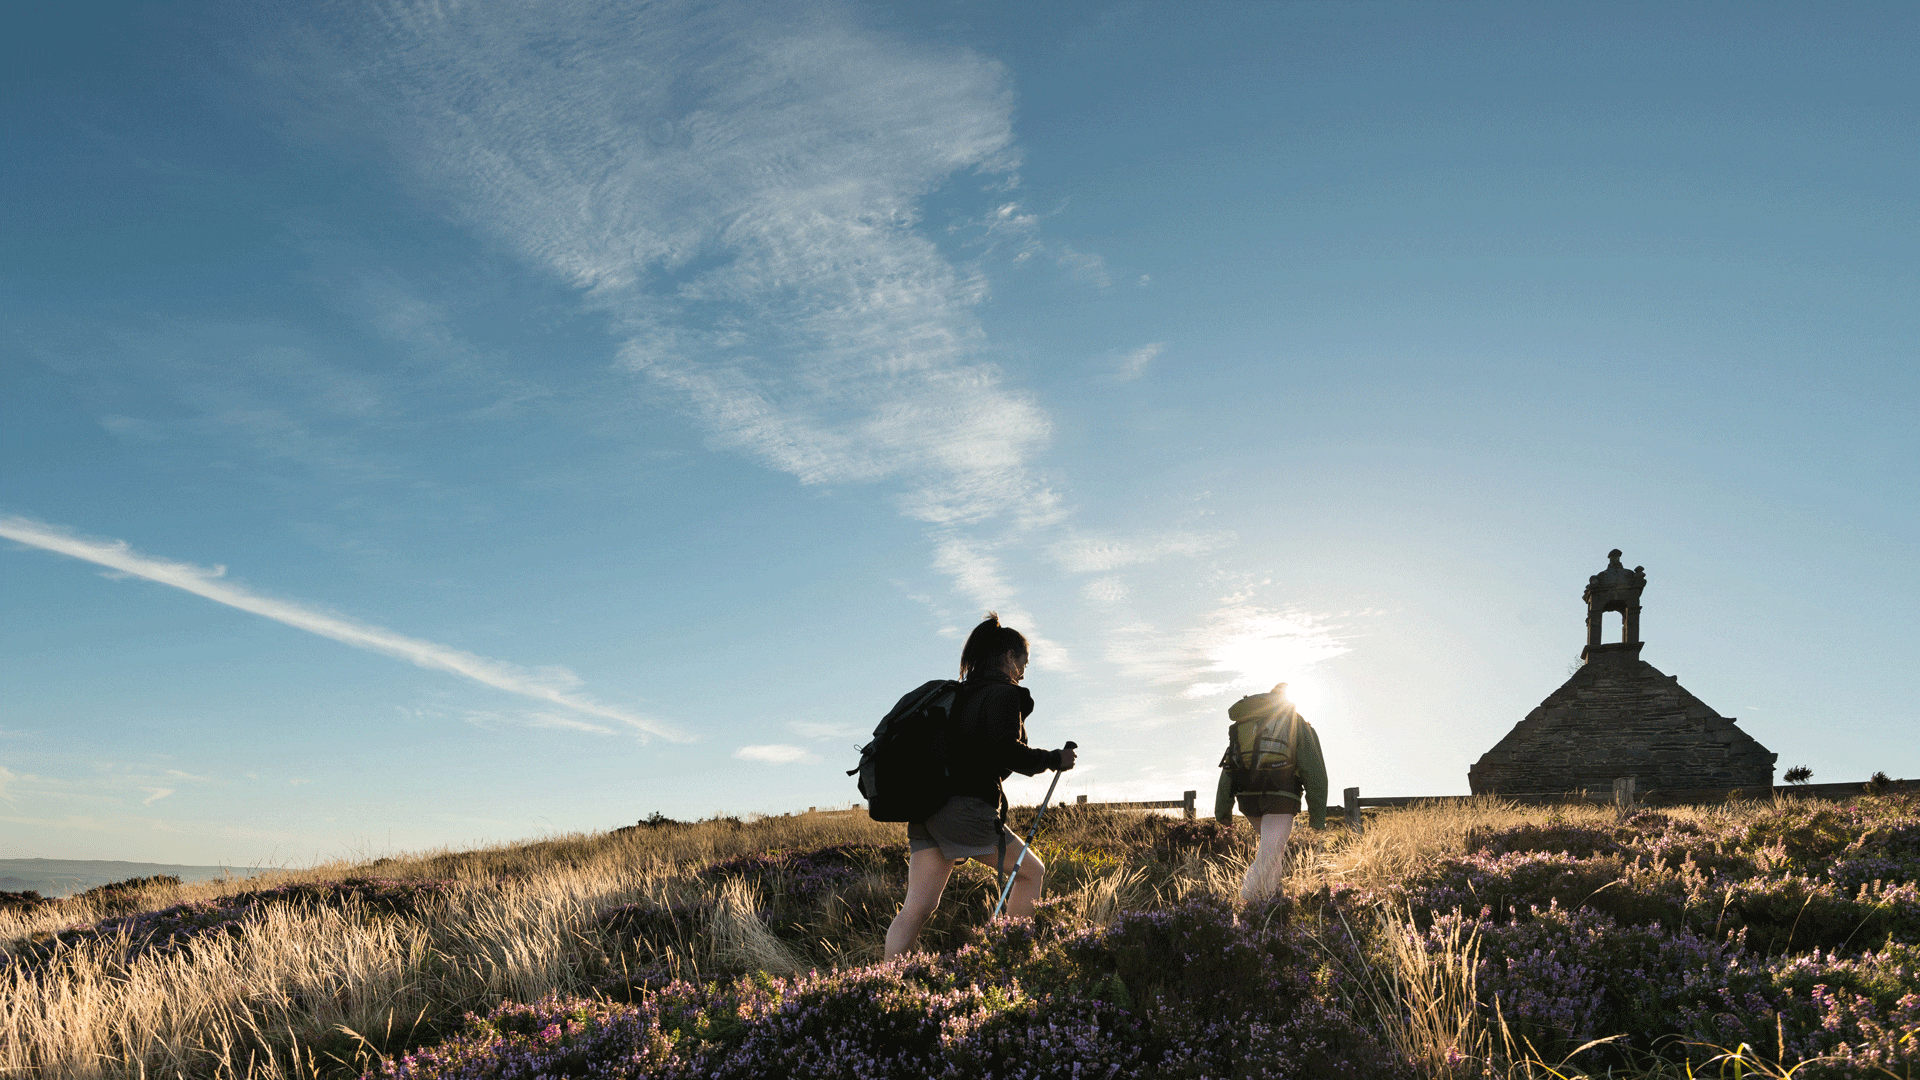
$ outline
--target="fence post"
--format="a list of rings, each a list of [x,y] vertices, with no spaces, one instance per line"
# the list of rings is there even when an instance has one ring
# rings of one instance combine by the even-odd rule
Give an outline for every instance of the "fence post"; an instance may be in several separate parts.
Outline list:
[[[1343,790],[1345,809],[1345,817],[1348,827],[1357,834],[1363,830],[1363,822],[1361,810],[1359,805],[1360,791],[1359,787],[1348,787]]]
[[[1192,820],[1196,818],[1196,806],[1197,790],[1188,790],[1183,792],[1183,815],[1185,819]]]
[[[1614,803],[1618,814],[1624,815],[1631,810],[1634,804],[1637,777],[1631,776],[1615,778],[1613,785]]]

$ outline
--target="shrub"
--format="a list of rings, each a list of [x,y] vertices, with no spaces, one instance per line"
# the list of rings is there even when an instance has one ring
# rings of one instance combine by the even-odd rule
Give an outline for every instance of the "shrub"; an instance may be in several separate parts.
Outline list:
[[[597,919],[598,928],[608,935],[617,951],[638,953],[644,965],[637,970],[625,970],[619,978],[602,982],[601,991],[620,997],[628,997],[637,989],[656,988],[670,982],[680,974],[679,967],[669,958],[697,954],[699,939],[707,933],[715,905],[711,900],[670,904],[642,901],[605,910]]]
[[[1545,824],[1528,824],[1500,830],[1471,830],[1464,841],[1467,854],[1502,855],[1520,853],[1563,853],[1576,856],[1617,855],[1625,850],[1614,828],[1585,825],[1578,826],[1552,821]]]
[[[611,1074],[718,1078],[782,1076],[941,1077],[1008,1075],[1019,1065],[1029,1074],[1104,1077],[1393,1078],[1407,1075],[1378,1043],[1326,1004],[1308,953],[1281,908],[1254,909],[1241,919],[1220,902],[1195,901],[1167,911],[1127,914],[1110,929],[1072,929],[1056,905],[1043,905],[1033,920],[999,919],[956,952],[786,979],[758,975],[698,987],[682,982],[643,994],[631,1005],[553,997],[533,1005],[502,1005],[454,1039],[384,1066],[392,1080],[475,1080]]]
[[[142,877],[135,877],[90,888],[79,894],[81,898],[97,900],[106,897],[124,894],[157,887],[177,887],[183,883],[179,876],[162,874]]]
[[[1734,883],[1724,891],[1724,923],[1717,919],[1715,925],[1746,930],[1748,947],[1766,955],[1789,954],[1794,948],[1846,952],[1873,951],[1890,942],[1920,943],[1920,885],[1870,883],[1851,893],[1821,878],[1788,876]],[[1710,912],[1700,912],[1703,921]]]
[[[1507,1023],[1552,1057],[1606,1034],[1632,1033],[1629,1041],[1602,1054],[1633,1048],[1647,1050],[1662,1037],[1687,1034],[1675,1019],[1685,1007],[1702,1005],[1723,991],[1744,991],[1765,983],[1736,935],[1717,942],[1685,929],[1623,925],[1605,912],[1549,906],[1531,909],[1526,917],[1502,924],[1480,916],[1481,962],[1477,973],[1479,989],[1490,1004],[1496,1000]],[[1437,920],[1427,932],[1432,946],[1447,939],[1463,916],[1457,913]]]
[[[1869,826],[1860,806],[1817,804],[1791,800],[1781,809],[1755,818],[1745,829],[1744,845],[1754,849],[1771,847],[1777,849],[1792,868],[1813,867],[1839,856]]]
[[[1172,820],[1156,816],[1152,819],[1157,823],[1152,850],[1154,859],[1166,862],[1179,862],[1190,855],[1217,856],[1232,854],[1249,854],[1256,840],[1251,831],[1239,830],[1211,819]]]
[[[1680,1023],[1690,1038],[1726,1045],[1746,1044],[1771,1050],[1784,1060],[1802,1062],[1793,1075],[1815,1080],[1913,1075],[1920,1066],[1920,996],[1914,993],[1915,974],[1920,970],[1920,950],[1904,945],[1890,945],[1878,952],[1853,958],[1837,958],[1818,950],[1767,965],[1768,984],[1737,993],[1730,989],[1681,1010]]]
[[[36,890],[14,891],[0,891],[0,910],[30,910],[36,907],[55,902],[44,897]]]
[[[840,844],[802,852],[770,852],[753,854],[710,865],[699,871],[699,877],[710,881],[743,878],[794,904],[810,904],[843,890],[867,872],[895,868],[906,855],[905,846],[885,847],[874,845]]]
[[[655,830],[686,826],[690,824],[671,818],[656,810],[646,818],[640,820],[635,824],[611,829],[611,835],[618,835],[632,833],[642,829]]]
[[[1561,820],[1497,830],[1476,829],[1469,832],[1465,844],[1467,854],[1562,853],[1582,857],[1616,855],[1629,862],[1637,856],[1649,864],[1664,863],[1675,866],[1691,860],[1705,873],[1745,875],[1754,871],[1754,860],[1745,850],[1744,838],[1728,830],[1713,830],[1697,822],[1653,811],[1641,811],[1615,826],[1570,825]]]

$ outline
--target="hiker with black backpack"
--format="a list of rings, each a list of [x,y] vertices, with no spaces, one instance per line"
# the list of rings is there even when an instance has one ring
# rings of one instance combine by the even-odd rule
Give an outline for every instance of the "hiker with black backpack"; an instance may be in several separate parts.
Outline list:
[[[1314,829],[1325,827],[1327,775],[1317,734],[1286,696],[1287,683],[1279,683],[1268,693],[1243,697],[1230,708],[1229,746],[1221,762],[1222,773],[1216,794],[1215,819],[1231,828],[1235,801],[1250,820],[1258,837],[1258,849],[1242,883],[1241,897],[1249,902],[1270,895],[1279,888],[1287,843],[1304,795]]]
[[[960,662],[961,682],[930,683],[908,695],[882,723],[862,765],[880,753],[887,728],[902,726],[892,737],[905,743],[913,725],[924,731],[927,741],[921,749],[896,753],[919,756],[939,771],[914,784],[922,801],[911,811],[895,811],[916,793],[903,791],[899,801],[882,801],[884,782],[869,788],[869,770],[861,769],[862,786],[877,820],[891,820],[890,812],[907,812],[910,853],[906,897],[886,936],[885,956],[890,959],[909,950],[937,906],[954,866],[970,858],[995,868],[996,875],[1014,869],[1006,911],[1017,916],[1030,916],[1044,884],[1045,865],[1005,826],[1005,798],[1000,783],[1014,771],[1031,776],[1050,769],[1064,771],[1074,767],[1073,743],[1055,751],[1028,747],[1024,722],[1035,706],[1031,695],[1020,683],[1029,661],[1028,642],[1019,631],[1002,625],[991,611],[965,642]]]

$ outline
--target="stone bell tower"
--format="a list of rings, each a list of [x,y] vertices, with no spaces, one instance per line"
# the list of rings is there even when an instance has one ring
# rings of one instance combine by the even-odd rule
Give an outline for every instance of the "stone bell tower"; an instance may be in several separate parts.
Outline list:
[[[1640,659],[1640,601],[1647,582],[1644,568],[1625,569],[1618,548],[1610,552],[1608,568],[1590,577],[1585,591],[1587,640],[1579,669],[1468,770],[1473,793],[1554,794],[1581,790],[1609,792],[1616,777],[1635,776],[1640,792],[1770,789],[1777,756],[1680,686],[1677,680]],[[1603,621],[1609,611],[1622,616],[1621,641],[1603,642]]]
[[[1609,566],[1590,578],[1582,599],[1587,603],[1587,644],[1581,654],[1583,662],[1592,662],[1598,649],[1609,648],[1602,642],[1604,614],[1608,612],[1621,613],[1623,626],[1622,638],[1617,647],[1623,651],[1628,650],[1637,658],[1641,643],[1639,633],[1640,597],[1646,585],[1646,575],[1643,566],[1626,571],[1621,562],[1622,551],[1614,549],[1608,553]]]

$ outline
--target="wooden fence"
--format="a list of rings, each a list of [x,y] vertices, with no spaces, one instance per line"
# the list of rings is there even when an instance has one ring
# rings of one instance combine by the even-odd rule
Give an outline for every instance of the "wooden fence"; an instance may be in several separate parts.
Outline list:
[[[1616,777],[1612,791],[1603,795],[1584,790],[1562,793],[1498,794],[1500,800],[1525,805],[1612,805],[1624,812],[1638,808],[1711,804],[1736,800],[1787,797],[1839,801],[1875,791],[1875,786],[1869,782],[1826,784],[1790,784],[1761,788],[1665,789],[1639,789],[1637,776]],[[1469,802],[1483,796],[1361,797],[1359,787],[1343,789],[1343,807],[1329,807],[1330,816],[1337,812],[1357,829],[1364,826],[1364,808]],[[1880,793],[1920,792],[1920,781],[1898,780],[1879,786]]]
[[[1639,789],[1637,776],[1616,778],[1612,791],[1601,795],[1585,790],[1562,793],[1498,794],[1500,800],[1525,805],[1611,805],[1625,810],[1666,806],[1711,804],[1738,799],[1790,797],[1835,801],[1855,797],[1872,790],[1869,783],[1792,784],[1750,789]],[[1328,818],[1337,817],[1358,829],[1364,826],[1364,809],[1470,802],[1483,796],[1465,795],[1362,797],[1358,786],[1343,790],[1343,805],[1328,806]],[[1085,795],[1078,796],[1072,805],[1111,810],[1182,810],[1184,819],[1197,818],[1197,790],[1187,790],[1180,799],[1090,803]],[[1920,793],[1920,780],[1893,780],[1880,789],[1885,793]],[[857,805],[847,809],[820,810],[809,806],[808,813],[852,813],[864,810]]]

